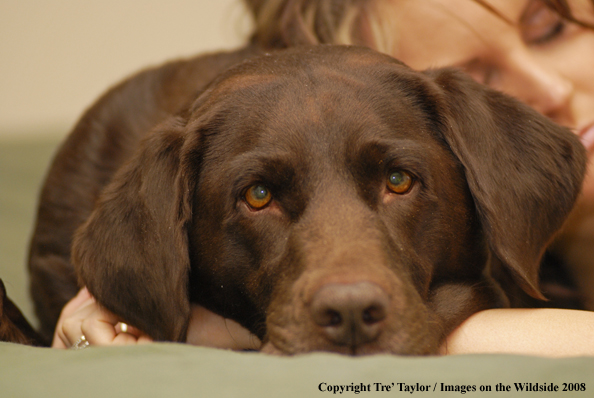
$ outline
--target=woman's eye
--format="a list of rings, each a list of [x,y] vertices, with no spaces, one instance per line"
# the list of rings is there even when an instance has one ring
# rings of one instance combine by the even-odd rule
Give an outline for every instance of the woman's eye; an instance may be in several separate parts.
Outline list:
[[[390,173],[387,180],[387,188],[392,192],[398,194],[404,194],[408,192],[411,188],[414,182],[412,176],[408,172],[401,170],[397,170]]]
[[[524,13],[521,19],[521,29],[523,39],[526,43],[536,45],[545,44],[553,40],[559,36],[564,32],[567,22],[558,14],[544,5],[542,1],[533,1]]]
[[[250,187],[246,192],[244,196],[246,203],[252,208],[256,210],[262,209],[268,205],[272,201],[272,196],[269,189],[263,185],[257,184]]]

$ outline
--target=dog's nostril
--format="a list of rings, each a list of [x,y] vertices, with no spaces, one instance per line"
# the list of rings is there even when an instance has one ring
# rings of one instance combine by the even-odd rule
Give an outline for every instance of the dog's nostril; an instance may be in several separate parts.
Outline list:
[[[368,307],[364,310],[362,315],[362,319],[365,324],[371,324],[382,321],[385,318],[386,314],[385,312],[386,308],[380,305],[376,305]]]
[[[343,318],[340,312],[336,311],[332,309],[320,309],[314,312],[314,320],[317,325],[324,327],[332,327],[339,326],[343,322]]]
[[[383,326],[382,322],[387,316],[389,301],[387,294],[377,285],[370,282],[360,282],[351,284],[329,284],[322,287],[314,294],[310,311],[313,321],[322,328],[321,333],[329,340],[335,344],[355,347],[375,340],[381,333]]]
[[[342,322],[342,317],[339,312],[333,310],[329,310],[327,311],[328,321],[327,326],[337,326],[341,324]]]

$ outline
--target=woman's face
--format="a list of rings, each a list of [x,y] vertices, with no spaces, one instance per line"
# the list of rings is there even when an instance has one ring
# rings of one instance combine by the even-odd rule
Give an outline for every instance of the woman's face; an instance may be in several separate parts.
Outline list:
[[[590,159],[589,172],[584,187],[582,203],[594,201],[594,31],[567,23],[547,8],[538,0],[484,0],[499,16],[473,0],[379,0],[383,6],[381,12],[388,20],[394,42],[392,55],[416,69],[446,66],[460,66],[478,81],[519,98],[553,120],[574,130],[588,150]],[[594,14],[589,0],[569,0],[574,15],[591,23],[594,19]]]

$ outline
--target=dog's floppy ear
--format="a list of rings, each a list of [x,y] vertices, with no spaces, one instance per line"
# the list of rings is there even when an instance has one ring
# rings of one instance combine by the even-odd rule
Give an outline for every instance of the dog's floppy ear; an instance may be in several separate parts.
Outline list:
[[[427,72],[437,84],[441,93],[441,107],[446,116],[441,122],[444,139],[463,165],[470,190],[493,253],[502,261],[525,292],[536,298],[543,298],[538,287],[538,273],[541,259],[545,249],[566,218],[572,208],[581,188],[586,162],[585,150],[575,135],[568,130],[552,122],[529,107],[514,99],[474,82],[459,71],[446,69]]]
[[[189,260],[187,230],[192,214],[190,195],[193,191],[192,179],[180,164],[181,154],[185,139],[183,134],[185,123],[182,118],[172,118],[155,129],[141,144],[139,149],[128,163],[121,168],[101,195],[89,219],[76,233],[72,253],[73,263],[81,281],[104,307],[145,332],[156,340],[184,341],[190,312],[188,293]]]

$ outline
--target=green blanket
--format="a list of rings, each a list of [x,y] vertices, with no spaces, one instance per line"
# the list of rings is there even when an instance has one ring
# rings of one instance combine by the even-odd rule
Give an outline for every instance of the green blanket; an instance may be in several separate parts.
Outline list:
[[[92,347],[81,351],[67,351],[36,348],[0,343],[0,397],[208,397],[243,397],[382,396],[477,396],[594,397],[594,357],[558,360],[498,355],[416,358],[389,356],[353,358],[329,354],[313,354],[288,358],[274,357],[256,353],[238,353],[173,344],[153,344],[139,347],[109,348]],[[27,289],[25,259],[39,187],[48,163],[57,145],[57,140],[33,141],[6,141],[0,141],[0,274],[12,299],[19,305],[29,319],[33,320]],[[526,391],[543,388],[558,388],[558,392]],[[481,393],[481,387],[492,392]],[[563,388],[574,390],[564,392]]]
[[[381,355],[372,357],[353,358],[331,354],[314,354],[292,357],[274,357],[256,353],[240,353],[175,344],[153,344],[145,346],[113,348],[92,347],[81,351],[66,351],[19,346],[12,344],[0,344],[0,397],[86,397],[95,396],[118,397],[287,397],[342,396],[422,396],[484,396],[590,397],[594,395],[594,358],[582,358],[558,360],[503,355],[412,358]],[[562,389],[583,390],[569,392]],[[492,392],[481,393],[481,388]],[[552,388],[557,392],[546,392]]]
[[[10,138],[0,140],[0,277],[4,282],[8,293],[12,300],[18,305],[29,320],[34,321],[32,308],[28,293],[28,278],[26,268],[26,257],[28,249],[28,242],[32,231],[39,190],[48,165],[58,145],[58,138],[35,140],[31,138]]]

